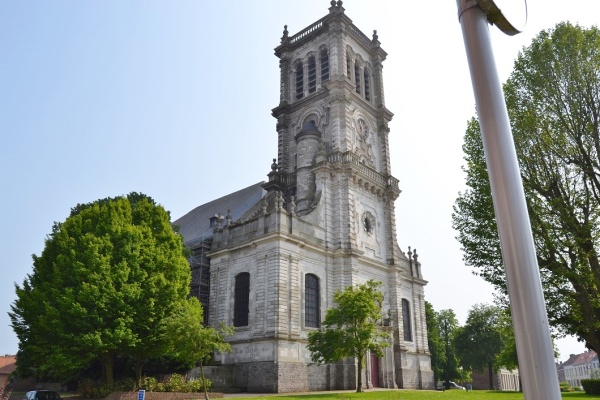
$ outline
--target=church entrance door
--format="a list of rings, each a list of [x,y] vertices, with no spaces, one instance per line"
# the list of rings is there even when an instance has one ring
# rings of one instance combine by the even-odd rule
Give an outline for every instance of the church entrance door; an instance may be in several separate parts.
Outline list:
[[[370,356],[370,362],[371,366],[370,370],[371,380],[372,387],[380,387],[379,382],[379,360],[377,356],[372,354]]]

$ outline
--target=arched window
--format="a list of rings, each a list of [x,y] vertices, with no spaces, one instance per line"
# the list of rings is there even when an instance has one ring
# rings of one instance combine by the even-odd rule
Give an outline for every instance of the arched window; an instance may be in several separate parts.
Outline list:
[[[234,307],[234,319],[233,323],[235,327],[248,326],[249,302],[249,296],[250,274],[246,272],[238,274],[235,278]]]
[[[301,62],[296,65],[295,75],[296,91],[296,99],[300,99],[303,98],[304,92],[304,84],[303,69],[303,65]]]
[[[308,89],[309,93],[312,93],[316,91],[316,81],[317,83],[316,74],[316,70],[317,72],[315,59],[312,55],[308,60]]]
[[[329,80],[329,58],[328,51],[326,50],[322,50],[320,54],[321,79],[321,82],[325,82]]]
[[[366,67],[364,70],[364,90],[365,98],[368,102],[369,101],[371,100],[370,87],[370,76],[369,71]]]
[[[319,281],[318,277],[312,274],[305,274],[305,326],[318,328],[320,325],[320,304],[319,297],[320,299]]]
[[[361,82],[360,69],[358,64],[356,62],[355,64],[354,71],[355,75],[356,91],[356,92],[360,94],[361,92]]]
[[[352,61],[349,54],[348,56],[347,54],[346,62],[347,72],[346,70],[348,79],[352,80],[351,69],[352,65]]]
[[[410,313],[410,304],[408,300],[404,299],[402,299],[402,307],[403,325],[404,341],[412,341],[412,337]]]

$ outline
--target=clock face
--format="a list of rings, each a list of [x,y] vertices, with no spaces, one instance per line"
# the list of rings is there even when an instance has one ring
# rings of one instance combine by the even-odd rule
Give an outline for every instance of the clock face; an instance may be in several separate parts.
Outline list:
[[[375,221],[375,220],[374,216],[368,211],[363,214],[362,219],[363,228],[365,232],[369,235],[372,235],[374,231]]]

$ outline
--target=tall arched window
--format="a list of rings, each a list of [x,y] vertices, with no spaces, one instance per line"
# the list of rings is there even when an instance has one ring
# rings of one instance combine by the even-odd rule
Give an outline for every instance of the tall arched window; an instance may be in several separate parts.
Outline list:
[[[349,54],[346,58],[346,63],[347,75],[348,79],[352,80],[352,76],[351,74],[352,68],[351,70],[352,65],[352,61]]]
[[[320,304],[319,297],[320,299],[319,281],[318,277],[312,274],[305,274],[305,326],[318,328],[320,325]]]
[[[296,65],[295,75],[296,93],[296,99],[300,99],[303,98],[304,92],[304,84],[303,69],[303,65],[301,62]]]
[[[326,50],[322,50],[320,54],[321,79],[321,82],[325,82],[329,80],[329,58],[328,51]]]
[[[310,56],[308,60],[308,89],[309,93],[312,93],[316,91],[317,76],[316,75],[317,70],[315,58],[314,56]]]
[[[370,87],[370,76],[369,71],[366,67],[364,70],[364,90],[365,98],[368,102],[369,101],[371,100]]]
[[[250,274],[246,272],[238,274],[235,278],[234,307],[234,319],[233,323],[235,327],[248,326],[249,302],[249,296]]]
[[[402,307],[403,325],[404,341],[412,341],[412,336],[410,310],[410,304],[408,300],[402,298]]]

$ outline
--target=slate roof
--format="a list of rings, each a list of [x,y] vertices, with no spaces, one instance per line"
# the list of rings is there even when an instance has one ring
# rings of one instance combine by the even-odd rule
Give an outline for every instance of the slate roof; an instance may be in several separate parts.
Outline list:
[[[185,243],[199,239],[206,239],[212,237],[214,228],[210,226],[210,218],[220,213],[225,218],[229,209],[234,222],[239,219],[267,193],[262,187],[265,182],[260,182],[253,185],[207,203],[199,206],[173,222],[173,225],[178,226]],[[224,218],[223,223],[226,222]]]

